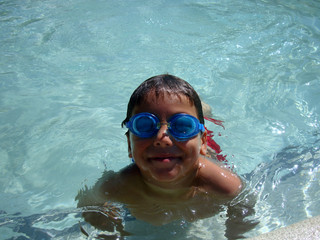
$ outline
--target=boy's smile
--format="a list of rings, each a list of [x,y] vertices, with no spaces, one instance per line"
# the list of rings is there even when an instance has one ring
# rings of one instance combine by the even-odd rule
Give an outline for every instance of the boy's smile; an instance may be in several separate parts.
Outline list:
[[[184,187],[192,181],[198,169],[200,154],[205,156],[206,150],[206,133],[200,134],[186,141],[176,141],[167,131],[167,124],[162,124],[159,130],[155,136],[148,138],[139,138],[130,132],[128,136],[129,155],[134,158],[135,162],[141,171],[142,177],[150,183],[160,186],[164,186],[168,188],[180,186]],[[152,113],[158,117],[161,123],[166,123],[170,117],[178,113],[185,113],[193,116],[197,118],[197,112],[195,107],[185,95],[181,95],[164,93],[156,97],[154,91],[150,91],[140,105],[134,107],[132,115],[144,112]]]
[[[160,169],[165,170],[167,170],[174,167],[175,165],[180,163],[182,161],[182,157],[176,154],[164,154],[161,153],[157,154],[152,155],[154,156],[148,157],[148,160],[152,165],[160,170]]]

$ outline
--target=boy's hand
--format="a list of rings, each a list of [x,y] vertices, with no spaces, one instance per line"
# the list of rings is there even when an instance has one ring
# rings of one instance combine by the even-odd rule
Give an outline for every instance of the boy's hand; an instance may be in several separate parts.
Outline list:
[[[114,232],[116,231],[120,233],[121,236],[125,236],[130,235],[128,232],[124,231],[124,227],[122,223],[121,209],[113,204],[108,202],[107,202],[101,207],[90,206],[82,208],[84,209],[82,214],[86,222],[90,223],[93,226],[98,229],[103,231]]]

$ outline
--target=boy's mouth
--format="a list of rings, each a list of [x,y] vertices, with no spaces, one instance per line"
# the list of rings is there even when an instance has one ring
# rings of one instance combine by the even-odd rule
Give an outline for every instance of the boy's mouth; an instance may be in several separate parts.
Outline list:
[[[176,156],[156,156],[158,157],[153,157],[149,158],[149,161],[156,165],[156,166],[161,167],[169,167],[181,161],[181,158]]]
[[[154,161],[167,162],[171,162],[171,161],[179,159],[176,157],[154,157],[156,158],[152,158],[149,160]]]

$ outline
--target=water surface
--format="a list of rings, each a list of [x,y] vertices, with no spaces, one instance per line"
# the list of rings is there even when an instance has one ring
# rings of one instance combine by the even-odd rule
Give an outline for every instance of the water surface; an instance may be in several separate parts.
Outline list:
[[[1,0],[0,5],[0,179],[0,234],[9,240],[16,236],[48,239],[52,237],[81,236],[77,221],[82,221],[74,199],[79,189],[86,185],[92,185],[105,169],[117,170],[130,163],[127,153],[126,139],[120,125],[125,116],[126,107],[130,94],[142,81],[154,75],[168,72],[184,79],[192,84],[205,102],[212,107],[214,117],[224,121],[225,130],[208,122],[207,127],[215,132],[215,139],[220,145],[230,164],[250,182],[250,186],[257,194],[256,217],[262,222],[248,236],[266,232],[319,214],[319,166],[320,38],[319,1],[283,1],[279,0],[243,1],[198,1],[194,0],[176,1],[163,0],[141,1],[32,1]],[[200,220],[189,227],[188,223],[146,229],[145,224],[128,220],[127,229],[136,229],[134,237],[149,239],[162,234],[179,239],[205,239],[210,238],[223,239],[223,220],[213,217],[212,219]]]

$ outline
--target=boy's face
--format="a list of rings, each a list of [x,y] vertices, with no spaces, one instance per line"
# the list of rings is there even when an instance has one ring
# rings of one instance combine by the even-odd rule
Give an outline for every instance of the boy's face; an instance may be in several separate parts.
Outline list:
[[[206,132],[202,134],[200,133],[194,137],[186,141],[176,141],[167,131],[167,125],[162,125],[157,134],[150,138],[140,138],[129,132],[128,139],[129,157],[133,157],[136,163],[139,168],[144,179],[149,182],[156,185],[170,188],[171,187],[185,186],[187,182],[193,179],[199,167],[199,157],[206,154]],[[166,122],[172,116],[178,113],[185,113],[193,116],[197,118],[197,112],[195,106],[191,104],[187,97],[183,95],[178,96],[173,94],[165,94],[157,98],[152,90],[147,96],[145,100],[139,105],[134,107],[132,115],[143,112],[148,112],[157,116],[161,122]]]

